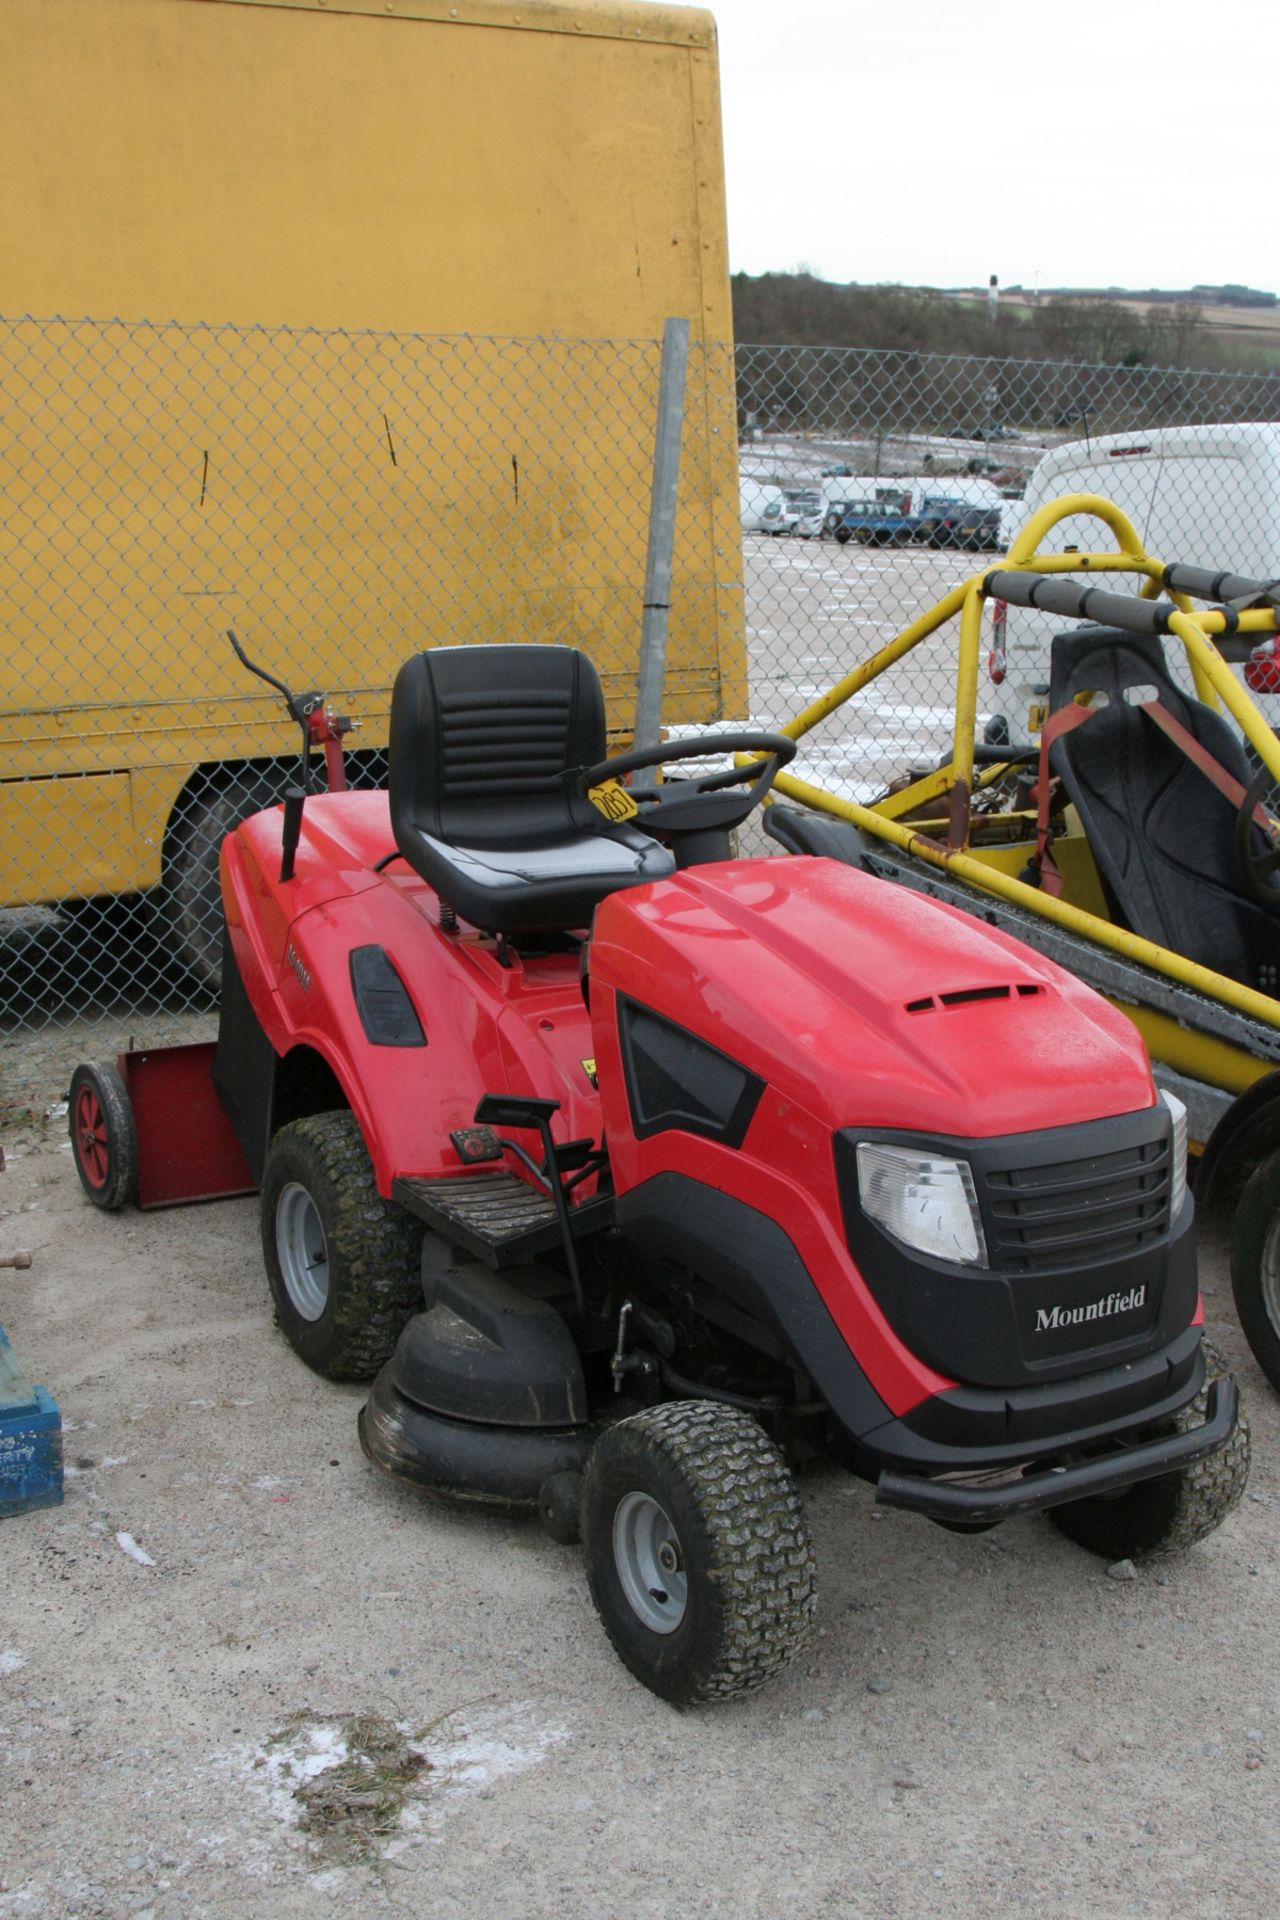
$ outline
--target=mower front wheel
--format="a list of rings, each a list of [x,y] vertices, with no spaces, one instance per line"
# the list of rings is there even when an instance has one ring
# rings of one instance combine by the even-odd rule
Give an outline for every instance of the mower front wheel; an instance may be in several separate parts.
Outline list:
[[[104,1211],[116,1211],[136,1199],[138,1178],[138,1144],[132,1106],[126,1084],[116,1065],[109,1063],[82,1063],[75,1069],[68,1098],[68,1120],[74,1163],[83,1190],[93,1204]]]
[[[1274,1153],[1262,1162],[1246,1183],[1233,1217],[1230,1242],[1232,1288],[1240,1322],[1254,1356],[1273,1387],[1280,1391],[1280,1153]]]
[[[1087,1498],[1050,1509],[1048,1518],[1074,1543],[1110,1561],[1154,1557],[1182,1551],[1215,1531],[1239,1503],[1247,1482],[1250,1458],[1250,1429],[1242,1407],[1236,1428],[1226,1447],[1189,1467],[1136,1485],[1117,1495]],[[1207,1377],[1199,1394],[1168,1423],[1172,1432],[1186,1431],[1204,1423],[1209,1385],[1227,1371],[1221,1358],[1208,1341],[1202,1341]]]
[[[264,1259],[278,1325],[301,1358],[316,1372],[337,1381],[371,1379],[392,1355],[400,1332],[421,1300],[420,1254],[423,1228],[408,1212],[379,1195],[372,1165],[354,1114],[342,1110],[310,1116],[280,1129],[268,1152],[261,1188],[261,1222]]]
[[[582,1529],[592,1598],[614,1649],[633,1674],[655,1693],[678,1707],[744,1693],[763,1685],[793,1657],[808,1633],[816,1599],[813,1557],[799,1496],[781,1454],[750,1416],[720,1403],[687,1400],[648,1409],[607,1429],[589,1456],[582,1493]]]

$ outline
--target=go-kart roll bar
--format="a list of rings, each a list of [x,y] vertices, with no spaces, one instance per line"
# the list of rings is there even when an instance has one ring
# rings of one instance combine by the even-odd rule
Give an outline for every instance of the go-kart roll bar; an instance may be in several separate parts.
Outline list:
[[[959,638],[952,759],[875,808],[834,795],[786,771],[776,774],[774,792],[843,820],[986,892],[994,894],[1227,1005],[1273,1029],[1280,1028],[1280,1002],[1056,898],[974,858],[968,851],[969,800],[974,782],[977,691],[986,582],[995,574],[1055,575],[1121,573],[1142,578],[1137,601],[1151,601],[1164,587],[1175,605],[1164,612],[1165,630],[1183,643],[1198,696],[1211,706],[1226,705],[1259,759],[1280,783],[1280,743],[1233,675],[1213,640],[1228,631],[1275,635],[1280,615],[1272,605],[1194,611],[1189,597],[1214,598],[1211,587],[1242,585],[1245,591],[1232,599],[1269,597],[1265,583],[1180,565],[1167,566],[1146,553],[1130,520],[1117,506],[1097,495],[1075,494],[1048,503],[1034,514],[1013,541],[1002,567],[969,578],[778,730],[798,740],[958,614]],[[1101,520],[1118,542],[1115,551],[1041,553],[1038,546],[1061,520],[1083,514]],[[947,844],[895,817],[945,794],[952,803]]]
[[[999,569],[983,577],[978,590],[985,597],[1002,599],[1008,603],[1069,618],[1077,618],[1144,636],[1158,636],[1170,632],[1170,616],[1177,611],[1170,603],[1112,593],[1064,578],[1047,576],[1037,572]]]
[[[1146,636],[1176,632],[1170,620],[1180,609],[1166,602],[1111,593],[1064,578],[1054,578],[1038,572],[1000,569],[986,575],[981,582],[980,593],[1020,606],[1089,621]],[[1264,582],[1228,573],[1175,564],[1164,567],[1157,578],[1172,593],[1219,602],[1224,607],[1225,632],[1232,631],[1240,612],[1258,605],[1274,607],[1280,592],[1280,581]]]

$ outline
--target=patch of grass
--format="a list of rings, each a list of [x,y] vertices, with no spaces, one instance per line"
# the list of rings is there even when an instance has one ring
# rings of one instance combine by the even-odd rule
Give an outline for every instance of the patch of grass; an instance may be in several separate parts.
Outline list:
[[[379,1838],[397,1831],[409,1788],[432,1766],[393,1722],[376,1713],[364,1713],[335,1722],[348,1752],[345,1759],[293,1788],[300,1811],[299,1827],[311,1838],[315,1850],[328,1860],[355,1863],[369,1859]],[[288,1744],[290,1734],[276,1735],[276,1744]]]

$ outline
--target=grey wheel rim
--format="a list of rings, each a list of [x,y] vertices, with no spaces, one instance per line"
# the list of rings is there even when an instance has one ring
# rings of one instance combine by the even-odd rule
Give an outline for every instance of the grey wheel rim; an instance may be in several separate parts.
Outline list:
[[[300,1183],[289,1183],[281,1192],[276,1207],[276,1246],[281,1273],[290,1303],[301,1318],[310,1322],[318,1320],[324,1312],[329,1296],[329,1259],[326,1239],[320,1217],[310,1193]]]
[[[655,1633],[666,1635],[676,1631],[685,1618],[688,1600],[687,1575],[678,1536],[667,1514],[649,1495],[631,1492],[618,1504],[613,1521],[613,1551],[618,1574],[626,1599],[641,1622]]]
[[[1259,1263],[1260,1292],[1267,1317],[1274,1332],[1280,1337],[1280,1213],[1273,1216],[1263,1241]]]

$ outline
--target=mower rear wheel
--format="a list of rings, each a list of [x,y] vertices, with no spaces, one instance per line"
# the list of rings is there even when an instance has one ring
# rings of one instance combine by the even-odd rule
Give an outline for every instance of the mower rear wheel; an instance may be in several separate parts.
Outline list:
[[[1242,1407],[1235,1432],[1223,1450],[1180,1471],[1138,1484],[1115,1496],[1088,1498],[1050,1509],[1049,1518],[1071,1541],[1110,1561],[1160,1556],[1182,1551],[1215,1531],[1240,1501],[1247,1481],[1250,1457],[1250,1429]],[[1168,1423],[1171,1431],[1185,1431],[1204,1422],[1209,1385],[1228,1370],[1214,1348],[1205,1340],[1206,1380],[1201,1392]]]
[[[380,1194],[355,1115],[342,1111],[312,1115],[282,1128],[269,1147],[261,1188],[261,1221],[264,1258],[278,1325],[301,1358],[316,1372],[337,1380],[372,1379],[393,1352],[401,1330],[422,1301],[420,1267],[422,1225]]]
[[[92,1203],[104,1211],[117,1210],[136,1199],[138,1178],[138,1146],[132,1107],[125,1081],[114,1063],[81,1063],[74,1071],[68,1101],[68,1118],[73,1157],[82,1188]]]
[[[593,1601],[614,1649],[633,1674],[659,1696],[680,1707],[758,1689],[798,1651],[810,1627],[816,1598],[813,1556],[799,1496],[779,1450],[746,1413],[713,1401],[684,1401],[648,1409],[607,1428],[588,1458],[580,1516]]]
[[[1241,1325],[1257,1362],[1273,1386],[1280,1392],[1280,1153],[1273,1153],[1258,1166],[1245,1185],[1232,1221],[1230,1244],[1232,1288]]]

